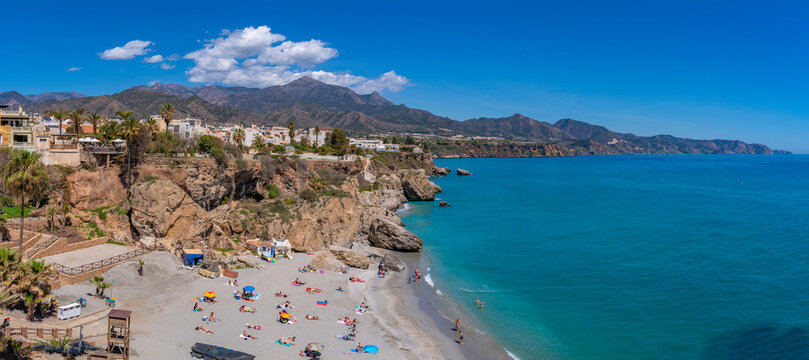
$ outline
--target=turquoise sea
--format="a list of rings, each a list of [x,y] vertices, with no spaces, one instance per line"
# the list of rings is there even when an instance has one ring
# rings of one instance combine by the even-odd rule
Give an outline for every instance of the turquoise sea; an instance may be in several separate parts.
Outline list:
[[[453,168],[453,174],[433,180],[444,189],[438,196],[452,206],[440,209],[437,203],[413,203],[402,214],[407,227],[425,240],[425,254],[431,262],[429,273],[433,286],[472,314],[469,321],[500,342],[519,359],[809,359],[809,156],[691,156],[591,156],[556,158],[488,159],[437,159],[436,164]],[[457,166],[471,171],[474,176],[464,177],[453,175]],[[475,297],[486,302],[483,312],[474,308]]]

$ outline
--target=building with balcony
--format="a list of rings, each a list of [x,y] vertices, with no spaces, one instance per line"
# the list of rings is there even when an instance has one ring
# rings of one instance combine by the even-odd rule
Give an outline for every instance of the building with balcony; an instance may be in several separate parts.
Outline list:
[[[0,146],[16,148],[21,148],[30,151],[36,150],[35,138],[31,122],[30,116],[22,110],[22,105],[15,110],[11,109],[9,105],[0,105]]]

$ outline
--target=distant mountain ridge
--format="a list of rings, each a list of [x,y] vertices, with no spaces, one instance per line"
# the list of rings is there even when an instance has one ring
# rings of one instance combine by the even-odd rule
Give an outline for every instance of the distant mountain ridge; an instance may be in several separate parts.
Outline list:
[[[79,107],[111,117],[117,110],[133,110],[139,118],[157,114],[163,104],[172,103],[178,111],[174,118],[195,117],[210,123],[226,123],[284,125],[291,120],[299,127],[343,128],[354,134],[368,134],[389,132],[498,137],[518,142],[552,143],[568,147],[574,154],[767,154],[788,152],[774,151],[762,144],[749,144],[735,140],[699,140],[680,138],[668,135],[642,136],[614,132],[604,127],[570,119],[562,119],[553,124],[535,120],[520,114],[499,118],[479,118],[460,121],[436,115],[428,111],[396,105],[376,92],[362,96],[349,88],[326,84],[309,77],[303,77],[290,83],[261,89],[212,85],[191,87],[185,85],[156,83],[134,87],[115,94],[87,97],[77,93],[48,93],[25,96],[13,91],[0,93],[0,103],[22,104],[34,111],[44,112],[53,109],[68,110]]]
[[[30,104],[46,100],[60,101],[74,98],[85,97],[85,95],[81,93],[71,92],[48,92],[39,94],[23,95],[15,91],[9,91],[7,92],[0,92],[0,104],[19,105],[23,105]]]

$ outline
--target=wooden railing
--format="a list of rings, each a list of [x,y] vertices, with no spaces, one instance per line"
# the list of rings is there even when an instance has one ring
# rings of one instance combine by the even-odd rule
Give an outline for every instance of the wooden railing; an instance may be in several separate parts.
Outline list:
[[[144,249],[138,249],[122,254],[76,267],[69,267],[55,263],[53,265],[53,269],[63,274],[70,276],[75,276],[98,269],[117,264],[118,263],[123,262],[150,252],[150,250]]]
[[[9,338],[11,336],[20,336],[26,339],[32,338],[32,337],[45,340],[50,339],[72,338],[72,328],[61,329],[59,328],[37,328],[21,327],[17,328],[7,327],[3,329],[5,338]]]
[[[46,249],[52,245],[56,242],[62,238],[53,235],[49,235],[52,237],[50,239],[43,242],[39,243],[29,250],[28,250],[26,254],[30,258],[34,257],[38,253]],[[40,235],[41,238],[41,232]]]

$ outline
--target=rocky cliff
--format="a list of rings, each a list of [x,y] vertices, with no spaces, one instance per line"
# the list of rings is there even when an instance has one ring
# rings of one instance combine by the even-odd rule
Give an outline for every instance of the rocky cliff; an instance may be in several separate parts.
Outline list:
[[[208,252],[214,256],[229,256],[245,248],[245,240],[256,238],[268,239],[289,239],[296,251],[326,251],[319,261],[333,265],[336,261],[353,266],[366,264],[358,258],[383,257],[385,251],[418,251],[423,241],[404,228],[394,211],[406,201],[432,201],[440,188],[429,180],[430,176],[448,174],[450,169],[435,168],[430,157],[422,155],[397,155],[395,159],[349,162],[307,161],[285,157],[219,164],[210,159],[182,158],[145,158],[133,170],[134,184],[127,190],[122,180],[128,176],[120,168],[78,170],[66,176],[61,200],[70,205],[69,217],[82,224],[94,224],[102,234],[116,241],[134,243],[144,247],[166,250],[188,247],[199,247],[220,250]]]

